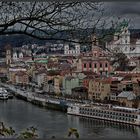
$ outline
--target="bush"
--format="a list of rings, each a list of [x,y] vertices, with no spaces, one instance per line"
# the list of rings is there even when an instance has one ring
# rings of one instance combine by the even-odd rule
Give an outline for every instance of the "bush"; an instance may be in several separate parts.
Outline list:
[[[0,122],[0,138],[12,138],[27,139],[34,139],[39,138],[39,136],[37,132],[37,128],[36,128],[32,126],[26,129],[18,134],[16,134],[15,130],[11,127],[6,127],[3,122]],[[70,128],[68,132],[68,137],[72,137],[79,138],[79,134],[77,130],[78,129],[72,128]],[[56,137],[54,136],[50,137],[53,139]]]

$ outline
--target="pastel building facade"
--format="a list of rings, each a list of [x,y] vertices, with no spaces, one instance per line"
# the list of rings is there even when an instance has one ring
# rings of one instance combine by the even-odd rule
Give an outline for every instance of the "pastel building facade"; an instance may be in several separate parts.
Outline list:
[[[80,55],[80,44],[76,44],[78,43],[74,44],[74,47],[72,48],[70,48],[70,45],[66,44],[64,46],[64,55],[72,56],[70,55],[74,56],[72,55],[76,56]]]
[[[65,95],[66,94],[71,95],[72,93],[72,89],[76,87],[79,87],[79,78],[71,76],[66,76],[68,77],[64,77],[63,80],[63,94]]]
[[[102,100],[102,101],[106,99],[109,99],[110,97],[110,89],[111,79],[107,78],[105,79],[93,79],[89,81],[88,96],[89,99],[94,100]]]
[[[107,48],[115,53],[123,53],[129,58],[137,56],[137,57],[140,56],[140,39],[135,39],[135,40],[130,38],[130,34],[131,35],[129,30],[128,27],[129,26],[125,26],[124,28],[123,26],[120,32],[116,32],[114,35],[114,39],[111,42],[107,43],[106,44],[106,48]]]
[[[111,71],[112,73],[112,67],[110,63],[110,60],[108,52],[107,52],[101,48],[102,47],[97,44],[99,43],[94,43],[93,45],[92,43],[92,48],[91,52],[83,54],[79,59],[77,65],[77,70],[80,71],[91,71],[95,73],[103,75],[108,75]],[[96,37],[95,39],[97,40]]]
[[[23,59],[23,54],[24,53],[15,51],[14,50],[13,55],[12,57],[13,61],[17,61],[18,60]]]

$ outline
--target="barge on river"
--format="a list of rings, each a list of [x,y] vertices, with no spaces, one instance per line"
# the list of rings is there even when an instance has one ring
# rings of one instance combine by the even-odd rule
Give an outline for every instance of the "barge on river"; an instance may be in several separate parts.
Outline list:
[[[83,105],[75,104],[77,105],[70,106],[68,107],[67,112],[68,114],[73,115],[81,116],[85,117],[89,117],[97,119],[101,119],[104,120],[117,122],[140,126],[140,109],[130,108],[123,107],[117,106],[107,105],[101,104]]]

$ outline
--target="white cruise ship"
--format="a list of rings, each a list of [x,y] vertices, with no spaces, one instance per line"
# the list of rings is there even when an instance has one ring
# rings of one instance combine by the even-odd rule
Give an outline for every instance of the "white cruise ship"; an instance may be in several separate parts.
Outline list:
[[[89,117],[97,119],[101,119],[111,121],[123,123],[129,124],[136,125],[140,126],[140,109],[130,108],[122,107],[118,106],[106,105],[101,104],[87,105],[79,105],[78,104],[68,107],[67,112],[68,114],[80,116],[87,117]]]

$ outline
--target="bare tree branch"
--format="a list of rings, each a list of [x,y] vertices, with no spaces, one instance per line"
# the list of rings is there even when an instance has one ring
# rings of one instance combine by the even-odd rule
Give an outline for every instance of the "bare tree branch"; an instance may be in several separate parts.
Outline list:
[[[104,12],[103,5],[102,3],[92,2],[61,2],[57,1],[41,2],[37,2],[33,1],[35,2],[0,2],[0,35],[15,34],[23,34],[42,40],[54,40],[71,41],[75,42],[75,39],[78,38],[80,43],[84,43],[93,41],[91,39],[87,40],[87,39],[90,35],[91,34],[96,33],[98,29],[102,29],[103,32],[108,24],[112,27],[110,23],[107,23],[105,19],[104,18]],[[103,33],[101,39],[102,37],[103,39],[106,34],[107,33]],[[111,30],[110,34],[114,33],[114,30]],[[113,24],[114,28],[115,28],[115,24]],[[64,34],[68,32],[68,35]]]

